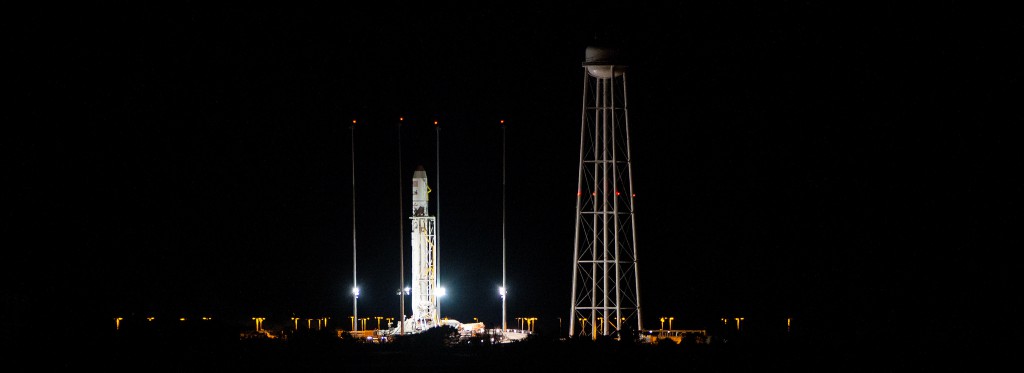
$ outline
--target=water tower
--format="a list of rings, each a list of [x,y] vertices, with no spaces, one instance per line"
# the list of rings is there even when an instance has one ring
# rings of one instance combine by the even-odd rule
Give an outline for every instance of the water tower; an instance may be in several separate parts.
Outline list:
[[[635,225],[635,217],[627,99],[627,67],[618,48],[605,46],[590,46],[585,50],[583,97],[581,118],[572,297],[572,307],[569,322],[569,336],[619,336],[622,330],[642,331]]]

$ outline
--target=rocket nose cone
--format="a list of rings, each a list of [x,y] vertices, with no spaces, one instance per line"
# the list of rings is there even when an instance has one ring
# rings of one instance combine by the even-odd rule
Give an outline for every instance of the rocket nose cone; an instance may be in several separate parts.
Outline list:
[[[420,166],[418,166],[414,172],[413,178],[426,178],[426,173],[421,164]]]
[[[417,171],[425,171],[422,165],[418,165],[416,169],[414,170]]]

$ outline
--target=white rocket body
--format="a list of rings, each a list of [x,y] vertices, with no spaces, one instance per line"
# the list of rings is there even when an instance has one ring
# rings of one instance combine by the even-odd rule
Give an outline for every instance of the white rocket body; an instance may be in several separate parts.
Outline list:
[[[412,274],[411,297],[412,314],[411,321],[413,330],[420,331],[438,325],[438,284],[436,268],[437,256],[435,231],[436,227],[435,217],[429,215],[429,195],[431,191],[428,185],[427,175],[422,166],[418,166],[414,173],[412,181],[411,247],[412,253]]]

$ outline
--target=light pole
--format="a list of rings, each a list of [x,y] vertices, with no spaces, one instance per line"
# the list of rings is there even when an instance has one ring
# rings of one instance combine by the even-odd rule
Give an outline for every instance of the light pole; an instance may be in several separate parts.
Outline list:
[[[660,329],[663,330],[664,330],[664,323],[666,319],[665,317],[661,317],[660,320],[661,324]]]
[[[120,326],[120,324],[123,319],[122,317],[119,317],[115,318],[115,330],[119,330]]]
[[[292,317],[291,320],[293,321],[294,325],[294,330],[298,331],[297,330],[297,325],[299,318],[295,317]]]
[[[736,328],[738,332],[740,329],[740,323],[745,319],[742,317],[737,317],[739,318],[735,318],[736,322]]]
[[[358,315],[358,303],[359,289],[357,283],[356,271],[357,267],[356,232],[356,209],[355,156],[355,150],[354,131],[356,120],[352,120],[352,125],[350,126],[351,134],[350,141],[351,139],[351,159],[352,165],[351,169],[352,179],[352,226],[353,252],[353,286],[352,290],[353,300],[353,313],[356,318]]]
[[[384,317],[378,316],[375,317],[375,318],[377,321],[377,330],[381,329],[380,328],[380,323],[383,318]]]
[[[674,319],[674,317],[670,317],[668,318],[669,322],[669,329],[673,331],[672,322]]]
[[[440,276],[440,239],[441,236],[439,228],[440,218],[440,206],[439,192],[435,194],[436,203],[435,208],[435,238],[434,251],[435,257],[434,261],[435,279]],[[436,178],[434,182],[435,188],[442,190],[440,187],[440,128],[436,119],[433,123],[435,130],[435,166]],[[439,286],[439,290],[437,305],[437,326],[442,319],[440,307],[440,297],[445,296],[445,289],[438,284],[440,283],[434,283]]]
[[[579,318],[579,320],[581,324],[581,334],[585,335],[586,333],[586,322],[588,319],[584,317],[585,318]]]
[[[387,322],[389,330],[392,326],[392,321],[395,319],[391,317],[386,317],[385,319]]]
[[[502,135],[502,284],[499,291],[502,299],[502,329],[507,331],[506,318],[506,279],[506,246],[505,207],[506,203],[505,190],[506,179],[505,175],[506,151],[505,129],[504,120],[500,120]]]
[[[262,329],[262,323],[265,318],[261,317],[254,317],[251,319],[255,320],[256,331],[261,331]]]
[[[352,327],[351,331],[356,331],[357,329],[356,317],[353,315],[354,316],[349,316],[351,321]]]
[[[401,123],[404,118],[399,117],[397,149],[398,156],[399,182],[399,205],[400,226],[399,230],[400,274],[400,286],[404,286],[404,237],[403,232],[405,228],[404,205],[404,200],[403,196],[404,192],[404,176],[402,171],[401,136]],[[398,292],[400,299],[400,334],[404,336],[405,332],[404,323],[405,318],[404,297],[400,288]],[[405,290],[407,293],[411,290],[406,285]]]

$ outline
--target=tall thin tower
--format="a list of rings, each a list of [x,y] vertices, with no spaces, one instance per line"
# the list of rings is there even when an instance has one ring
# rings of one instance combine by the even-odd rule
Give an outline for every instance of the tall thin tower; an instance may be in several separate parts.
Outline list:
[[[353,249],[353,286],[352,290],[353,300],[353,306],[352,331],[358,331],[358,304],[359,290],[356,273],[357,267],[356,225],[356,209],[355,154],[354,128],[357,120],[353,120],[350,127],[351,133],[351,152],[352,168],[351,166],[352,176],[352,227]]]
[[[578,334],[592,337],[613,335],[620,338],[622,330],[642,331],[635,225],[635,216],[626,85],[627,69],[617,48],[590,45],[585,51],[582,116],[581,121],[572,296],[569,333],[570,337]]]

